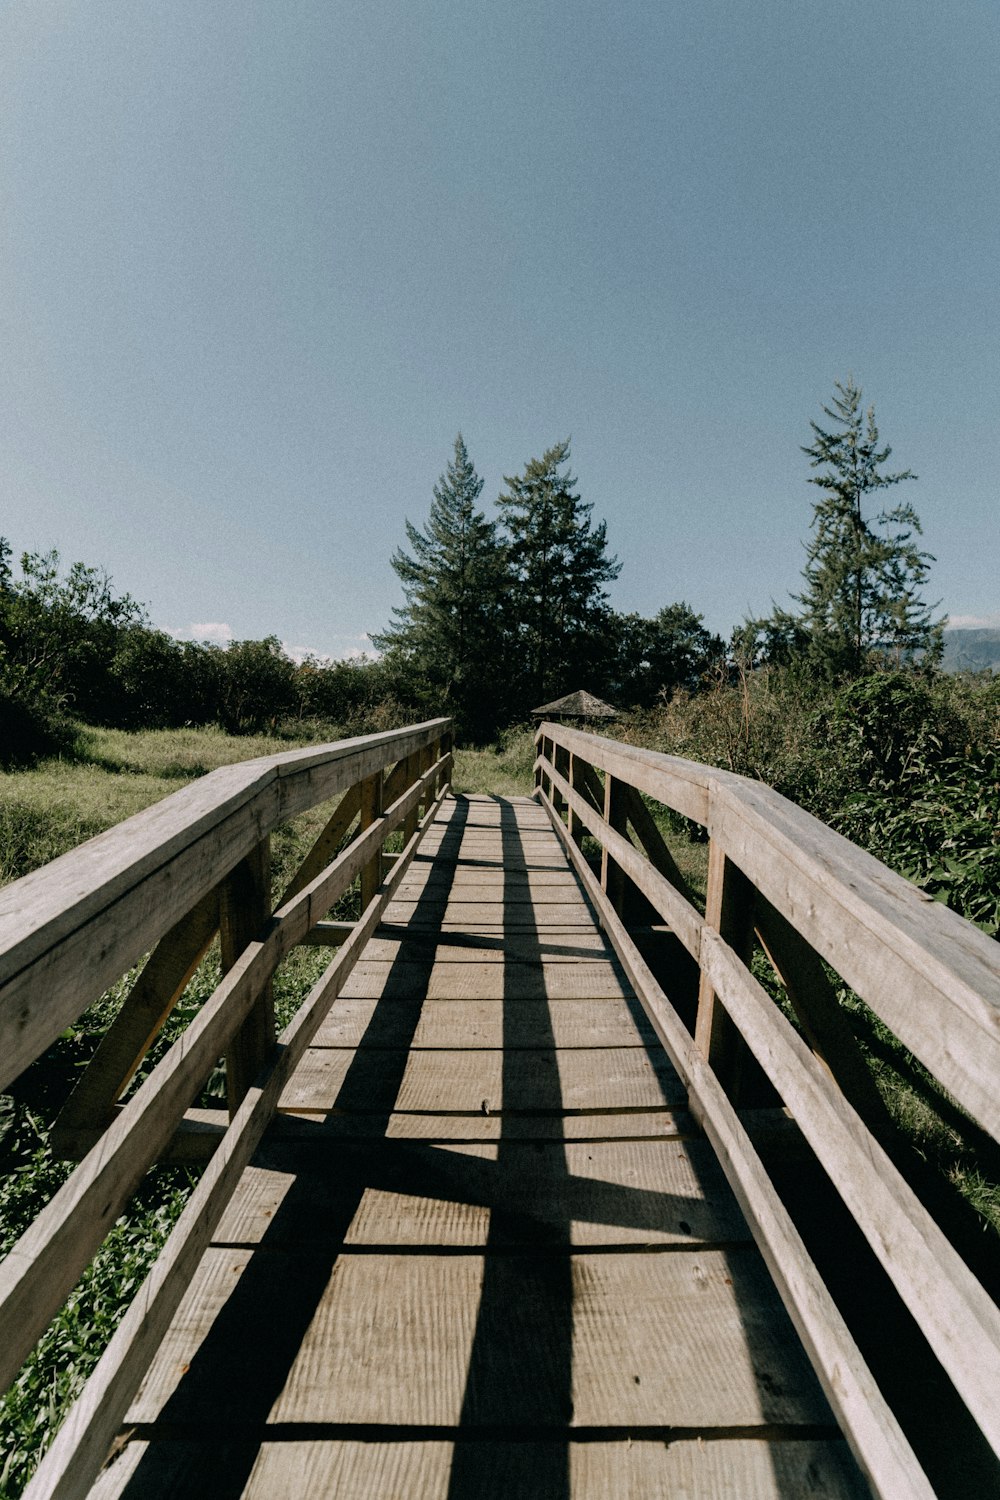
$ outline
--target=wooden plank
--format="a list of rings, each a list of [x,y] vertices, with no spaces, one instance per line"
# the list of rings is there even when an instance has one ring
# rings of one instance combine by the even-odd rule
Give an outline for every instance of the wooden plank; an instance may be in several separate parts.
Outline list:
[[[375,997],[353,999],[343,993],[316,1034],[317,1047],[403,1046],[412,1034],[411,1048],[546,1047],[642,1046],[654,1037],[638,1002],[616,1004],[601,1000],[563,999],[553,1005],[537,1000],[422,1000],[395,1002]],[[414,1032],[414,1011],[418,1017]]]
[[[332,1114],[323,1110],[280,1110],[270,1129],[275,1138],[320,1139],[335,1142],[377,1139],[462,1142],[500,1141],[561,1142],[567,1141],[596,1142],[653,1138],[686,1139],[701,1137],[701,1129],[686,1107],[682,1108],[650,1108],[617,1113],[586,1111],[568,1115],[512,1115],[412,1114],[401,1112],[382,1114]]]
[[[503,1051],[484,1049],[464,1051],[414,1051],[408,1055],[381,1048],[357,1056],[344,1049],[314,1048],[309,1051],[280,1099],[283,1110],[351,1110],[365,1112],[409,1111],[417,1113],[502,1114],[510,1096],[518,1114],[552,1111],[654,1108],[684,1105],[684,1092],[667,1060],[639,1048],[566,1050],[557,1053],[525,1051],[505,1068]]]
[[[749,1232],[710,1148],[703,1142],[654,1139],[584,1143],[486,1142],[456,1145],[398,1141],[341,1145],[332,1152],[328,1141],[264,1140],[252,1167],[245,1172],[213,1236],[217,1244],[305,1250],[325,1245],[406,1247],[529,1248],[542,1244],[696,1247],[749,1241]]]
[[[428,910],[423,902],[412,902],[396,899],[387,911],[385,920],[414,927],[425,926],[441,927],[456,926],[466,929],[480,925],[497,925],[507,930],[581,927],[589,930],[593,925],[593,916],[584,901],[569,903],[549,903],[538,908],[523,904],[505,909],[501,903],[450,900],[440,911]]]
[[[479,963],[542,959],[545,963],[591,961],[600,956],[612,958],[612,951],[601,933],[596,930],[546,934],[541,940],[525,932],[505,934],[494,929],[473,931],[412,931],[407,936],[406,929],[388,927],[383,924],[379,935],[372,939],[366,950],[366,960],[379,961]]]
[[[479,1440],[473,1448],[448,1439],[376,1440],[318,1438],[269,1442],[264,1432],[242,1500],[298,1500],[307,1495],[341,1495],[359,1500],[399,1500],[399,1496],[419,1496],[423,1500],[446,1500],[454,1491],[454,1472],[463,1455],[475,1454],[475,1493],[479,1500],[523,1500],[539,1495],[539,1481],[548,1477],[574,1500],[768,1500],[814,1495],[825,1500],[867,1500],[869,1493],[842,1441],[799,1438],[788,1440],[658,1437],[645,1440],[630,1433],[616,1440],[574,1441],[572,1433],[545,1441]],[[246,1461],[244,1450],[236,1445],[191,1440],[148,1443],[134,1440],[92,1491],[92,1500],[175,1500],[203,1484],[209,1493],[223,1493],[226,1477]]]
[[[774,1424],[831,1424],[830,1413],[754,1250],[734,1248],[671,1254],[574,1254],[555,1275],[551,1260],[526,1256],[345,1254],[331,1266],[279,1251],[210,1250],[144,1385],[126,1417],[127,1425],[153,1422],[169,1399],[171,1422],[222,1425],[260,1407],[259,1386],[266,1381],[270,1422],[467,1426],[572,1427],[768,1428]],[[305,1337],[278,1381],[269,1369],[261,1335],[291,1301]],[[213,1377],[209,1330],[227,1303],[225,1378]]]
[[[728,1098],[619,919],[605,900],[591,869],[569,849],[570,855],[586,889],[599,909],[611,940],[631,982],[692,1101],[693,1112],[705,1128],[784,1303],[860,1467],[876,1496],[883,1500],[896,1500],[903,1495],[919,1500],[933,1500],[933,1492],[896,1419],[886,1403],[838,1309],[827,1290]]]
[[[889,1159],[771,1000],[719,937],[705,932],[702,963],[754,1052],[780,1080],[782,1095],[814,1151],[995,1452],[1000,1452],[1000,1412],[995,1395],[1000,1388],[1000,1310],[980,1285]]]
[[[466,999],[575,998],[623,997],[631,992],[610,960],[549,965],[525,962],[427,965],[401,963],[379,963],[363,960],[355,969],[347,994],[360,996],[383,995],[394,998]]]
[[[275,1108],[283,1085],[305,1051],[327,1007],[376,925],[392,886],[392,879],[362,915],[355,931],[303,1003],[285,1032],[270,1076],[249,1090],[224,1138],[193,1193],[147,1279],[123,1317],[81,1395],[69,1413],[26,1491],[25,1500],[82,1500],[107,1455],[113,1437],[136,1390],[152,1350],[176,1314],[193,1271],[243,1169],[247,1165]],[[388,816],[401,822],[421,788],[415,787],[396,803]],[[393,874],[400,879],[417,843],[418,833],[404,852]]]

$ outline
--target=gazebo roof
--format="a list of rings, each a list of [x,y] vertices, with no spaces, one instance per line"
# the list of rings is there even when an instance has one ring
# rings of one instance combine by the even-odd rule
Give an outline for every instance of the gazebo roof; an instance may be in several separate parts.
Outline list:
[[[612,719],[618,717],[618,711],[592,694],[584,690],[578,690],[531,711],[533,717],[571,717],[593,719]]]

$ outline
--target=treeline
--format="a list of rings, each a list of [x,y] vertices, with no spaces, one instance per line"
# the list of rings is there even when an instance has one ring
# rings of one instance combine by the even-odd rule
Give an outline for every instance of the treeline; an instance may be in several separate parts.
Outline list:
[[[344,734],[392,724],[415,707],[388,664],[375,660],[324,662],[290,660],[276,638],[233,642],[225,648],[203,643],[181,642],[152,627],[143,608],[128,594],[117,596],[105,571],[77,562],[64,571],[57,551],[24,554],[15,566],[9,544],[0,537],[0,764],[9,766],[72,749],[74,720],[127,729],[217,724],[231,733],[249,734],[305,721],[334,726]]]
[[[16,571],[9,546],[0,537],[0,762],[10,764],[60,747],[72,718],[123,728],[217,724],[237,735],[315,723],[349,735],[441,713],[452,715],[464,742],[484,743],[549,700],[583,687],[622,709],[647,709],[763,666],[782,666],[802,685],[852,681],[874,669],[933,666],[941,654],[941,625],[922,596],[932,558],[919,547],[920,522],[910,504],[873,509],[873,497],[916,476],[884,469],[892,449],[880,441],[873,408],[862,409],[860,387],[837,384],[827,427],[812,422],[813,441],[804,448],[821,493],[814,506],[802,592],[789,607],[740,625],[726,644],[687,602],[666,603],[652,618],[611,610],[607,590],[622,566],[609,550],[605,521],[595,522],[569,471],[569,443],[559,442],[505,481],[492,518],[478,507],[483,486],[461,436],[437,485],[424,528],[406,522],[406,543],[390,560],[402,584],[403,602],[374,643],[379,655],[352,661],[290,660],[275,637],[220,646],[177,641],[154,627],[130,595],[116,596],[105,572],[78,562],[63,573],[57,552],[24,554]]]

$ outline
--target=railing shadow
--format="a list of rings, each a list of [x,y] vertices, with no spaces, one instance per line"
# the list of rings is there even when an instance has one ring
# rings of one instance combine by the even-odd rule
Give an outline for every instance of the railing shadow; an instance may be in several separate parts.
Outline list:
[[[505,1204],[502,1191],[497,1193],[485,1249],[481,1296],[447,1500],[479,1500],[498,1493],[494,1445],[463,1438],[465,1429],[503,1429],[523,1438],[529,1432],[550,1440],[507,1444],[502,1481],[505,1496],[545,1496],[547,1500],[569,1500],[568,1430],[573,1414],[572,1381],[573,1289],[570,1255],[571,1221],[563,1216],[542,1224],[530,1214],[523,1220]],[[511,1124],[518,1114],[538,1113],[558,1117],[562,1104],[554,1035],[546,1001],[544,1023],[536,1015],[531,1054],[519,1050],[515,966],[505,963],[503,991],[503,1057],[501,1121],[496,1168],[499,1185],[523,1170],[523,1150],[512,1149]],[[511,804],[498,803],[504,855],[504,932],[512,917],[515,872],[527,873],[528,867]],[[568,1175],[563,1145],[554,1140],[543,1145],[551,1203],[566,1202],[560,1188]],[[542,945],[532,906],[518,905],[521,958],[540,962]],[[547,1254],[517,1253],[517,1243],[544,1245]]]

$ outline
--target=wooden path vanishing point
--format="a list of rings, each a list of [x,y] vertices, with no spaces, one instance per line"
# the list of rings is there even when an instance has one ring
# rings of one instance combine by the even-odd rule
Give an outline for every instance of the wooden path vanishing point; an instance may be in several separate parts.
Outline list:
[[[695,1126],[684,1092],[610,948],[546,813],[536,800],[477,796],[444,801],[392,903],[283,1093],[280,1110],[239,1183],[123,1426],[129,1441],[95,1483],[93,1497],[289,1500],[305,1495],[434,1500],[602,1500],[606,1497],[842,1497],[868,1494],[711,1148]]]

